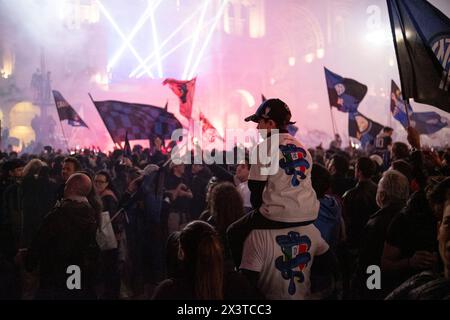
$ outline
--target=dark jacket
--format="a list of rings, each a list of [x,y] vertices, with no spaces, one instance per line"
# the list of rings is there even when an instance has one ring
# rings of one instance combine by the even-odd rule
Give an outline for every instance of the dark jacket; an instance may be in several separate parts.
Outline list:
[[[383,252],[384,245],[388,228],[394,216],[398,214],[403,209],[403,204],[393,204],[379,210],[371,216],[366,225],[363,232],[359,252],[357,271],[357,277],[359,277],[355,286],[360,286],[360,298],[372,299],[383,298],[387,293],[383,285],[382,290],[368,290],[366,287],[366,281],[368,276],[366,271],[368,266],[372,265],[381,266],[381,259]]]
[[[39,264],[40,282],[39,289],[41,293],[45,292],[44,298],[69,298],[73,295],[84,298],[89,297],[93,286],[93,274],[98,252],[96,241],[96,231],[97,227],[95,210],[86,202],[78,202],[70,200],[64,200],[45,217],[42,225],[33,241],[26,258],[26,268],[32,272]],[[67,268],[72,265],[79,266],[82,272],[81,283],[82,290],[67,290],[66,283],[68,277]]]
[[[370,216],[378,210],[378,207],[375,200],[377,191],[377,185],[370,180],[369,180],[359,182],[356,186],[345,193],[343,199],[343,216],[345,224],[347,236],[347,244],[350,249],[358,249],[363,230]]]
[[[431,271],[425,271],[412,277],[405,282],[386,297],[386,300],[450,300],[450,280],[445,278],[442,274],[435,273]]]
[[[355,186],[355,183],[353,179],[345,177],[345,176],[340,174],[336,174],[331,176],[330,185],[330,189],[331,187],[332,194],[342,197],[344,194],[346,192]]]
[[[209,181],[212,175],[210,171],[207,167],[204,167],[198,174],[193,176],[191,185],[191,189],[193,194],[193,197],[191,207],[191,218],[196,220],[205,209],[206,207],[206,189]]]
[[[224,266],[224,280],[223,284],[224,288],[224,300],[258,300],[262,299],[262,296],[257,289],[254,288],[243,274],[234,270],[232,261],[225,261]],[[185,275],[175,278],[167,279],[160,283],[155,290],[152,300],[196,300],[194,293],[194,285],[193,280]]]
[[[412,257],[416,251],[421,251],[438,252],[437,229],[437,222],[429,205],[424,191],[418,191],[411,196],[405,208],[397,215],[393,219],[389,227],[386,237],[386,242],[390,245],[400,250],[400,255],[399,259],[403,259]],[[409,278],[417,273],[415,269],[408,269],[395,272],[390,275],[393,281],[391,285],[392,289],[397,287]]]
[[[23,232],[20,246],[25,248],[29,246],[40,225],[41,225],[44,218],[52,208],[56,201],[56,193],[57,187],[55,183],[47,178],[39,177],[37,178],[33,176],[35,175],[25,176],[20,186],[20,191],[23,219]]]

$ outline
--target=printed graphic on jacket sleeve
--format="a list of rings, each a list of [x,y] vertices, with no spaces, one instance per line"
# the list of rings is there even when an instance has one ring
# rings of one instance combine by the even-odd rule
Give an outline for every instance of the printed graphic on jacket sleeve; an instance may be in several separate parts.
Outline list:
[[[276,243],[280,246],[284,256],[279,256],[275,261],[275,267],[280,271],[283,278],[289,281],[288,293],[293,296],[296,291],[295,279],[299,283],[303,283],[305,279],[304,276],[303,271],[311,259],[309,251],[311,244],[311,240],[306,236],[302,236],[297,232],[290,231],[287,235],[280,235],[276,237]]]
[[[304,149],[293,144],[289,144],[285,145],[281,145],[280,149],[283,155],[283,157],[279,162],[280,167],[285,170],[286,175],[292,175],[291,183],[294,187],[299,185],[301,180],[306,178],[305,172],[310,166],[309,162],[306,159],[306,152]]]

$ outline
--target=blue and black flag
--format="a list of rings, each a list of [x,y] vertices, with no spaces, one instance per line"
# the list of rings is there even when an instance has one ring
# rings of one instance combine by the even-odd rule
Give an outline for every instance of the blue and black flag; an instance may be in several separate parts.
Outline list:
[[[367,144],[374,143],[376,137],[384,127],[380,124],[366,117],[359,112],[349,113],[349,126],[348,128],[349,132],[349,136],[360,140],[363,149]]]
[[[395,119],[401,123],[404,128],[408,128],[408,113],[410,118],[413,114],[413,110],[408,102],[406,107],[405,103],[400,89],[395,82],[391,79],[391,88],[390,105],[390,109],[392,114]],[[405,111],[407,107],[407,112]]]
[[[442,117],[436,112],[421,112],[417,113],[413,113],[413,114],[410,120],[412,125],[420,134],[424,134],[426,135],[435,133],[443,128],[448,127],[448,120]]]
[[[52,92],[54,97],[55,103],[60,121],[67,120],[69,125],[77,127],[84,127],[89,128],[86,124],[77,113],[73,108],[65,99],[59,91],[57,91],[53,90]]]
[[[111,136],[113,142],[118,143],[122,141],[126,135],[131,140],[145,140],[150,138],[148,137],[158,136],[164,139],[170,139],[173,131],[182,128],[182,126],[178,119],[171,113],[162,108],[150,105],[130,103],[119,101],[109,101],[93,101],[94,104],[104,122],[107,129]]]
[[[326,68],[324,68],[327,87],[329,97],[330,107],[336,107],[340,111],[350,113],[358,112],[357,111],[359,104],[363,99],[367,92],[367,86],[356,81],[356,80],[348,78],[344,78],[337,74],[332,72]]]
[[[413,110],[409,103],[407,103],[407,109],[409,114],[410,120],[410,125],[416,129],[420,134],[432,134],[440,130],[448,125],[447,120],[435,112],[413,112]],[[401,123],[404,128],[408,128],[408,121],[405,106],[405,102],[403,98],[402,94],[399,88],[393,80],[391,82],[391,110],[393,117]]]
[[[425,0],[387,0],[391,26],[397,58],[403,94],[406,99],[412,98],[417,102],[431,105],[450,113],[450,19],[435,7]]]

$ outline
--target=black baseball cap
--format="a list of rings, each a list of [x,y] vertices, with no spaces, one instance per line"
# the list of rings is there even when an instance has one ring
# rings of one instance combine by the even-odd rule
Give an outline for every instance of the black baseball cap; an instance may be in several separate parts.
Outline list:
[[[290,121],[291,117],[291,113],[286,103],[279,99],[270,99],[263,101],[254,114],[247,117],[245,119],[246,122],[251,121],[258,123],[262,119],[268,119],[275,121],[279,125],[283,125],[292,124],[296,123]]]

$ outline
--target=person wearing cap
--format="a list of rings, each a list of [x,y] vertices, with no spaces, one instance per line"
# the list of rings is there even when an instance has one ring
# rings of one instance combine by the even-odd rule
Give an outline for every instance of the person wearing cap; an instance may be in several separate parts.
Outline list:
[[[251,163],[248,184],[251,194],[251,204],[255,210],[231,225],[227,232],[228,239],[234,262],[267,299],[307,299],[310,293],[310,279],[311,267],[319,255],[329,258],[329,247],[313,223],[317,218],[320,204],[311,183],[312,157],[303,145],[288,133],[287,126],[294,123],[290,121],[291,113],[287,105],[279,99],[268,99],[261,104],[256,113],[244,119],[258,123],[257,128],[267,130],[266,138],[255,149],[253,155],[258,154],[260,150],[274,150],[271,156],[271,164],[267,167],[259,158],[255,163]],[[280,145],[275,145],[277,138]]]

